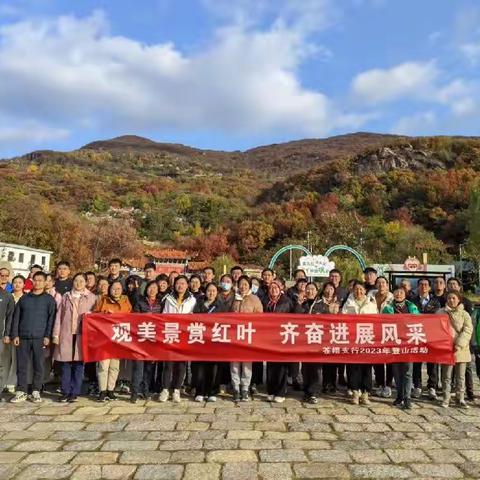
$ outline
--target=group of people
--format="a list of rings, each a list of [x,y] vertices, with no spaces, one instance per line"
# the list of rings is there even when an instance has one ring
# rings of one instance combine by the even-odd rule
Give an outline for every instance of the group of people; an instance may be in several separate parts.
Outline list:
[[[474,400],[472,359],[476,337],[471,316],[474,307],[463,294],[461,281],[456,278],[435,277],[432,285],[428,278],[420,278],[414,291],[407,279],[391,290],[388,279],[378,275],[374,268],[365,268],[363,280],[350,280],[347,287],[342,285],[342,273],[336,269],[331,270],[328,278],[321,286],[309,280],[302,269],[294,273],[295,285],[289,288],[269,267],[263,270],[260,278],[249,277],[239,265],[217,278],[214,268],[207,266],[200,275],[185,276],[176,272],[158,275],[154,263],[145,264],[143,276],[121,276],[121,259],[111,259],[105,277],[91,272],[71,274],[69,262],[58,262],[54,274],[47,273],[38,265],[33,265],[28,279],[19,275],[12,278],[8,268],[0,268],[0,326],[4,332],[0,354],[1,386],[14,395],[10,401],[16,404],[25,401],[42,402],[42,388],[52,373],[60,379],[60,402],[76,402],[86,379],[90,393],[103,402],[116,399],[115,391],[129,392],[131,402],[154,397],[161,402],[180,402],[182,389],[193,394],[196,401],[214,402],[220,392],[230,389],[235,402],[249,401],[265,381],[268,402],[284,403],[289,386],[297,390],[303,389],[305,401],[315,405],[321,392],[331,395],[343,387],[353,404],[370,404],[372,391],[383,398],[391,397],[393,384],[397,393],[393,405],[408,409],[412,408],[412,399],[422,396],[422,364],[400,363],[370,365],[366,364],[298,363],[267,362],[265,370],[264,362],[176,362],[130,361],[112,358],[95,363],[84,363],[82,355],[82,315],[89,312],[110,313],[162,313],[175,314],[236,312],[240,313],[365,314],[405,314],[441,313],[448,315],[455,346],[455,365],[427,364],[427,395],[434,402],[441,387],[441,406],[449,407],[453,383],[458,407],[468,408],[467,400]]]

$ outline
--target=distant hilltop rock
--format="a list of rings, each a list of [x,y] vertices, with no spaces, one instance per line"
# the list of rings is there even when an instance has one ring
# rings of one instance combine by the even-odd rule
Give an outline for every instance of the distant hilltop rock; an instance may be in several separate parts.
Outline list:
[[[428,150],[416,149],[410,144],[393,147],[382,147],[375,151],[370,153],[358,155],[353,161],[353,170],[357,175],[377,174],[394,170],[403,169],[407,169],[415,171],[434,169],[445,169],[449,167],[448,162],[440,159],[438,152]]]

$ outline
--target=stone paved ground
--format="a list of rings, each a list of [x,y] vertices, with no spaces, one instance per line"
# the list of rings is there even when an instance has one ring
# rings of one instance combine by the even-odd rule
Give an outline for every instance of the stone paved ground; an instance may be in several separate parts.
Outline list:
[[[294,398],[288,399],[285,404],[272,405],[260,399],[236,406],[228,399],[219,400],[216,404],[197,404],[187,399],[180,404],[149,402],[140,402],[134,406],[122,399],[104,405],[85,399],[74,405],[65,405],[46,400],[40,406],[27,402],[20,405],[0,404],[0,479],[134,479],[182,479],[187,480],[220,479],[228,480],[259,479],[267,480],[329,478],[379,478],[480,478],[480,405],[474,406],[465,412],[453,407],[447,411],[426,401],[409,413],[390,406],[390,401],[378,400],[369,407],[353,406],[340,397],[321,399],[318,405],[307,405]]]

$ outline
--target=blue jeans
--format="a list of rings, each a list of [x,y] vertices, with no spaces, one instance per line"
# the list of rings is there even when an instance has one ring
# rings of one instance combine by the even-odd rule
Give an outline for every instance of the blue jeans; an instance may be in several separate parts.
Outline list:
[[[63,395],[70,396],[76,396],[80,395],[83,381],[84,367],[84,363],[79,361],[74,361],[72,362],[61,362],[61,387]]]
[[[395,363],[392,364],[395,383],[397,391],[397,400],[402,401],[410,399],[412,386],[413,363]]]

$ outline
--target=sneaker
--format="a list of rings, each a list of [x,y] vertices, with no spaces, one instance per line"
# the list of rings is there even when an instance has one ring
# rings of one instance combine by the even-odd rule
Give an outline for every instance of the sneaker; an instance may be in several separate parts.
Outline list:
[[[250,401],[250,398],[248,390],[245,390],[241,392],[241,400],[242,402],[246,402]]]
[[[397,407],[402,406],[404,402],[403,399],[397,398],[393,401],[393,406]]]
[[[69,399],[69,396],[65,395],[63,395],[58,399],[59,403],[68,403]]]
[[[217,397],[215,396],[210,396],[207,398],[207,402],[215,402],[217,401]]]
[[[369,399],[369,395],[368,392],[363,392],[360,397],[360,403],[364,405],[370,405],[371,403]]]
[[[13,385],[7,385],[5,389],[7,393],[12,394],[16,393],[15,392],[15,388],[17,388]],[[468,398],[468,393],[467,396]]]
[[[428,391],[428,396],[429,400],[430,400],[434,401],[438,399],[436,392],[437,391],[433,388],[429,388]]]
[[[98,400],[100,402],[105,402],[109,400],[109,398],[106,391],[101,391],[99,395]]]
[[[173,392],[172,397],[172,401],[176,403],[180,403],[181,401],[180,390],[178,389],[174,389]]]
[[[306,401],[310,404],[317,404],[318,402],[318,401],[317,397],[313,396],[309,396],[311,397],[308,397]]]
[[[237,390],[236,389],[233,393],[233,401],[235,402],[239,402],[241,400],[241,396],[239,391]]]
[[[26,393],[19,391],[18,390],[15,394],[15,396],[9,401],[12,403],[20,403],[26,401],[27,399],[28,398]]]
[[[137,403],[139,398],[138,394],[134,393],[132,393],[130,397],[130,402],[133,404]]]
[[[348,397],[353,397],[354,395],[353,390],[349,389],[348,388],[346,393]]]
[[[422,394],[422,389],[419,387],[414,387],[411,394],[412,398],[420,398]]]
[[[129,386],[126,382],[120,382],[120,384],[118,390],[121,393],[130,394],[131,392],[131,390]]]
[[[276,403],[284,403],[285,401],[285,397],[279,396],[275,396],[273,400],[275,404]]]
[[[69,395],[68,402],[71,403],[76,403],[78,401],[78,397],[75,395],[71,395],[70,397]]]
[[[409,399],[405,399],[403,403],[403,408],[406,410],[411,410],[413,407],[411,400],[408,398]]]
[[[390,398],[392,394],[392,391],[390,387],[389,386],[385,386],[382,391],[382,395],[380,395],[384,398]]]
[[[464,401],[459,401],[457,404],[458,407],[463,409],[467,409],[470,408],[468,404],[463,400]]]
[[[258,392],[257,388],[255,384],[252,384],[250,387],[250,393],[252,396],[257,394]]]
[[[113,401],[117,399],[117,398],[114,392],[112,391],[107,391],[107,395],[108,399]]]
[[[267,401],[269,402],[273,402],[274,400],[274,395],[268,395],[267,397]]]
[[[41,403],[42,401],[42,397],[41,399],[40,393],[38,390],[34,390],[31,395],[30,400],[34,403]]]
[[[447,401],[442,401],[441,406],[441,407],[445,408],[449,408],[449,402]]]
[[[158,400],[160,402],[166,402],[169,398],[169,390],[167,389],[163,389],[159,395]]]
[[[356,390],[355,390],[353,391],[352,392],[352,396],[351,401],[353,405],[359,405],[360,397],[360,391]]]
[[[197,395],[194,400],[196,401],[194,402],[200,402],[198,403],[204,402],[204,397],[200,395]]]

